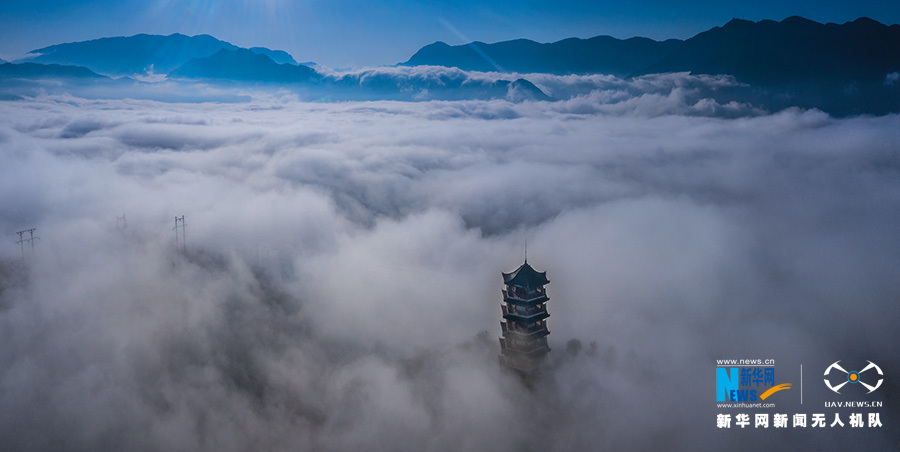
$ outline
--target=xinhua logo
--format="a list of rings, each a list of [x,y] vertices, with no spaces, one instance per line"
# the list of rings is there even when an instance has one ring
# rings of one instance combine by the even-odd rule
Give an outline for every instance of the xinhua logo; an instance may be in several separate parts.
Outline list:
[[[868,393],[872,393],[880,387],[883,381],[883,373],[880,367],[870,361],[866,361],[870,364],[861,370],[857,371],[848,371],[842,368],[839,364],[839,360],[827,367],[824,373],[825,378],[824,381],[827,387],[836,393],[840,394],[840,389],[847,384],[860,384],[869,390]],[[875,369],[879,377],[874,386],[873,386],[862,381],[862,374],[871,369]],[[833,369],[845,373],[840,377],[846,377],[839,380],[837,376],[829,377],[829,375]],[[838,384],[833,385],[830,381],[838,381]],[[840,375],[837,371],[834,375]]]
[[[719,367],[716,371],[716,394],[718,402],[754,402],[758,400],[764,400],[776,392],[791,388],[791,383],[775,384],[774,368],[746,367],[733,367],[729,368]]]

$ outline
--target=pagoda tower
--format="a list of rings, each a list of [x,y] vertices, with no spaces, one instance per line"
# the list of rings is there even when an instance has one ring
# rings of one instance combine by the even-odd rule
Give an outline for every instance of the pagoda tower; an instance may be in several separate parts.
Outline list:
[[[500,362],[506,367],[525,373],[530,373],[537,369],[550,349],[546,337],[550,333],[545,322],[549,314],[545,306],[549,299],[544,286],[549,283],[545,272],[538,272],[529,265],[527,259],[520,267],[511,273],[502,273],[505,289],[502,290],[503,300],[501,307],[503,319],[501,323],[502,336],[500,340],[501,349]]]

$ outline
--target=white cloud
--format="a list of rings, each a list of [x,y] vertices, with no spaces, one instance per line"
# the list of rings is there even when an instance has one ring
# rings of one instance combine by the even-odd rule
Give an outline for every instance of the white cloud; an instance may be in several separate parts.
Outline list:
[[[712,360],[727,357],[775,357],[786,379],[793,363],[864,357],[895,373],[897,307],[898,221],[900,115],[835,119],[821,112],[792,109],[769,116],[740,104],[715,103],[698,92],[732,82],[716,78],[698,81],[674,74],[622,83],[609,78],[558,78],[553,83],[591,87],[563,103],[488,101],[303,103],[287,92],[248,92],[251,102],[179,104],[55,96],[0,103],[0,140],[6,159],[0,170],[0,228],[11,242],[0,250],[1,405],[18,407],[0,414],[0,437],[14,449],[221,450],[235,449],[518,450],[528,447],[578,451],[590,447],[694,449],[732,442],[734,432],[695,433],[712,430]],[[532,393],[496,366],[500,276],[519,265],[527,238],[530,263],[549,272],[553,379]],[[22,277],[15,230],[38,227],[37,254]],[[851,446],[858,438],[827,432],[787,432],[798,440]],[[509,434],[512,412],[543,412],[542,428]],[[190,259],[174,254],[173,216],[186,215]],[[889,431],[866,430],[866,440],[877,447],[896,443]],[[566,341],[577,337],[585,348],[576,358],[566,353]],[[759,434],[758,444],[775,444],[781,436]],[[127,215],[128,230],[116,231],[116,216]],[[473,337],[487,329],[487,342]],[[533,80],[546,90],[552,81]]]

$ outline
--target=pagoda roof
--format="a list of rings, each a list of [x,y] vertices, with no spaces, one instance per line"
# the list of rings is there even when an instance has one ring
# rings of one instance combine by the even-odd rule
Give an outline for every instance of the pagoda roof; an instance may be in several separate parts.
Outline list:
[[[546,272],[538,272],[529,265],[526,260],[519,268],[512,272],[508,273],[502,273],[504,284],[517,287],[526,288],[535,288],[540,287],[549,283],[549,280],[546,276]]]

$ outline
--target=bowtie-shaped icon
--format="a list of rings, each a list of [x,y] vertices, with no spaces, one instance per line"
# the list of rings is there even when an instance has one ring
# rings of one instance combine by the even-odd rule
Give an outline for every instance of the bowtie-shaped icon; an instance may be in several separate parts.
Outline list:
[[[840,361],[837,361],[828,367],[824,373],[827,377],[833,368],[846,374],[846,381],[836,385],[832,385],[828,379],[823,379],[827,387],[836,393],[840,394],[839,390],[845,385],[849,383],[854,384],[858,383],[870,390],[867,392],[870,393],[878,389],[883,382],[883,378],[880,378],[874,386],[868,384],[862,381],[860,374],[874,368],[880,377],[884,375],[880,367],[870,361],[866,361],[869,363],[866,367],[859,371],[848,371],[842,368],[839,364]]]

